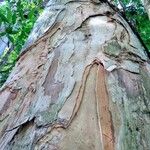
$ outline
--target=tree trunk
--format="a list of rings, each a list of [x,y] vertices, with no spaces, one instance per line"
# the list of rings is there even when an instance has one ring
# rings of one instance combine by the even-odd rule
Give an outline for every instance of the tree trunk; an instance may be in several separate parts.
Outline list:
[[[143,3],[146,10],[148,14],[150,20],[150,0],[142,0]]]
[[[26,43],[18,61],[7,81],[1,89],[0,94],[0,112],[1,116],[0,121],[0,150],[150,150],[150,101],[150,65],[147,57],[141,44],[125,20],[106,3],[102,3],[97,0],[69,1],[71,0],[51,0],[38,20],[33,30]]]

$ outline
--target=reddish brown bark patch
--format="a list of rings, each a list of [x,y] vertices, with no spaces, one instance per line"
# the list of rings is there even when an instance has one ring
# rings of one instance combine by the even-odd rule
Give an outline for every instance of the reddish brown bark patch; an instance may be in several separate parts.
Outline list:
[[[54,80],[56,79],[54,78],[57,71],[59,60],[58,60],[60,53],[59,55],[59,51],[56,50],[55,52],[55,56],[54,57],[51,65],[48,72],[47,76],[43,85],[43,86],[45,90],[45,95],[47,95],[51,96],[52,103],[55,103],[57,100],[59,96],[59,94],[62,90],[64,86],[64,84],[60,82]]]
[[[11,104],[12,101],[15,100],[16,96],[17,98],[18,90],[11,90],[8,88],[4,89],[6,90],[0,92],[0,104],[1,102],[0,111],[0,115],[2,115],[6,110],[7,112],[7,110]]]
[[[140,96],[140,84],[139,86],[140,80],[140,76],[138,74],[134,74],[130,72],[125,71],[125,70],[122,69],[117,71],[118,75],[118,79],[121,86],[124,87],[125,87],[127,93],[129,97],[135,97]]]
[[[114,139],[115,141],[113,130],[113,124],[110,111],[109,108],[109,102],[108,95],[105,83],[105,71],[102,65],[99,65],[99,67],[97,77],[97,91],[96,89],[97,94],[98,104],[97,103],[99,110],[98,108],[99,114],[100,126],[102,134],[102,140],[104,148],[104,150],[114,150]]]

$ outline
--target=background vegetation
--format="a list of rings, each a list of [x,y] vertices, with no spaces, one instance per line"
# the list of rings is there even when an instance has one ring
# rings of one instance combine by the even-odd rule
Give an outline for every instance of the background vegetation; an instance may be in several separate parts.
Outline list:
[[[1,28],[0,37],[7,37],[8,39],[7,47],[4,51],[2,55],[0,57],[0,87],[4,83],[9,75],[9,74],[14,66],[22,47],[24,44],[36,20],[40,13],[42,12],[43,8],[42,4],[42,0],[5,0],[1,6],[0,7],[0,26]]]
[[[5,2],[1,5],[0,6],[0,38],[6,37],[8,40],[7,46],[0,57],[0,85],[1,87],[6,80],[15,64],[16,61],[22,48],[37,18],[42,11],[43,9],[42,0],[5,0]],[[141,4],[140,0],[125,0],[119,1],[121,0],[115,0],[115,4],[126,16],[130,22],[138,31],[145,44],[148,48],[150,51],[150,22],[142,4]]]
[[[150,52],[150,21],[146,12],[143,5],[142,6],[141,0],[115,0],[115,5],[120,8],[123,13],[124,13],[126,17],[129,21],[135,28],[137,30],[146,46],[149,50]],[[121,5],[123,6],[120,6]]]

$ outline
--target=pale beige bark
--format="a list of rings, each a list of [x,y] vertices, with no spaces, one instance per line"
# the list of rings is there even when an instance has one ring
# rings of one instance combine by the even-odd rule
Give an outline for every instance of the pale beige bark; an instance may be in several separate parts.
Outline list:
[[[150,0],[142,0],[143,3],[146,10],[148,14],[150,20]]]
[[[98,1],[86,0],[79,1],[59,0],[51,0],[48,5],[43,14],[38,20],[27,42],[13,71],[0,91],[0,138],[0,150],[83,150],[150,150],[150,132],[149,128],[150,124],[150,105],[149,101],[150,97],[150,64],[142,46],[139,41],[123,18],[113,10],[106,4]]]

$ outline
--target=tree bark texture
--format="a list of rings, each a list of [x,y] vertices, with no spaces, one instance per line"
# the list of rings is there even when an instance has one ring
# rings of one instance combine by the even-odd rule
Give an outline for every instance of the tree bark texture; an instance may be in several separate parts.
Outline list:
[[[150,101],[150,65],[147,57],[141,44],[125,20],[107,4],[94,0],[71,1],[69,0],[51,0],[38,20],[33,30],[26,43],[18,61],[7,81],[1,89],[0,94],[0,144],[1,150],[150,150]]]
[[[150,0],[142,0],[143,3],[146,10],[148,14],[150,20]]]

